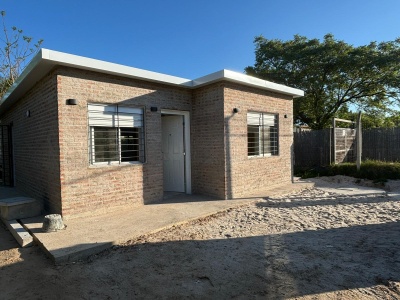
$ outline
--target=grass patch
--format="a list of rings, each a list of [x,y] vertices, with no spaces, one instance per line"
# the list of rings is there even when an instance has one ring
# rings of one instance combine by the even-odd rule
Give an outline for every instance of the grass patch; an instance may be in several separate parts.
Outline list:
[[[381,183],[385,182],[390,179],[395,180],[400,178],[400,162],[388,162],[372,160],[368,160],[362,162],[359,172],[355,163],[344,163],[336,165],[332,165],[327,167],[321,168],[322,167],[309,169],[295,170],[295,175],[304,178],[308,178],[321,176],[325,176],[344,175],[362,179],[367,179],[372,180],[376,183]]]

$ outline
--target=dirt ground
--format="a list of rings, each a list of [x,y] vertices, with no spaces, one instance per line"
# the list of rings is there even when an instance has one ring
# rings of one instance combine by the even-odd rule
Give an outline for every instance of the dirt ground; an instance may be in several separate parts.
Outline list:
[[[20,249],[4,226],[0,226],[0,299],[223,299],[400,299],[400,201],[385,195],[342,195],[317,189],[309,189],[293,195],[265,199],[258,203],[229,210],[211,217],[168,229],[116,246],[112,249],[91,257],[87,260],[61,266],[54,266],[38,247]]]

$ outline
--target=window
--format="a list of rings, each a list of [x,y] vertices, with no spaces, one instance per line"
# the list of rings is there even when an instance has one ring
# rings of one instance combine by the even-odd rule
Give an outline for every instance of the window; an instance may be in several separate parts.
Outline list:
[[[89,134],[89,159],[91,164],[108,164],[126,162],[144,162],[145,155],[144,150],[143,109],[116,105],[88,104]]]
[[[259,156],[265,156],[278,155],[278,117],[276,114],[272,114],[255,112],[248,112],[247,117],[247,127],[248,149],[248,157]]]

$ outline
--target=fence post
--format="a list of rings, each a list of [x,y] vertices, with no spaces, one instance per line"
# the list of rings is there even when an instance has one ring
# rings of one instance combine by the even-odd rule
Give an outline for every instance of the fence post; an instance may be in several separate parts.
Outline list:
[[[357,148],[356,155],[357,155],[356,159],[357,171],[359,171],[360,170],[362,154],[362,132],[361,115],[361,111],[359,111],[357,119],[357,124],[356,137],[357,145],[356,143]]]
[[[291,154],[291,182],[294,183],[294,170],[295,158],[294,154],[295,156],[294,149],[294,140],[290,148]]]
[[[333,164],[336,164],[336,129],[335,131],[336,127],[336,121],[334,117],[332,122],[333,132],[333,136],[332,134],[333,141],[332,145],[333,151]]]

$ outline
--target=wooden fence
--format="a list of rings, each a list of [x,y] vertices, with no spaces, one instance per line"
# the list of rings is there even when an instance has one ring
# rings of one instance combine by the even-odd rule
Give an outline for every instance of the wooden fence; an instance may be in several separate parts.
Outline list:
[[[297,167],[305,167],[324,166],[329,165],[332,159],[332,153],[331,149],[332,145],[331,139],[332,131],[331,129],[322,129],[324,130],[303,131],[294,133],[294,165]]]
[[[370,159],[386,161],[400,161],[400,128],[374,128],[362,130],[363,140],[362,159]]]
[[[332,129],[324,129],[316,131],[304,131],[294,133],[294,165],[301,168],[310,167],[326,166],[333,162],[333,156],[334,146]],[[371,129],[364,129],[362,133],[362,160],[369,159],[387,161],[400,161],[400,128],[375,128]],[[355,161],[354,149],[355,144],[354,142],[346,152],[346,157],[342,161]],[[339,133],[336,138],[340,138]]]

